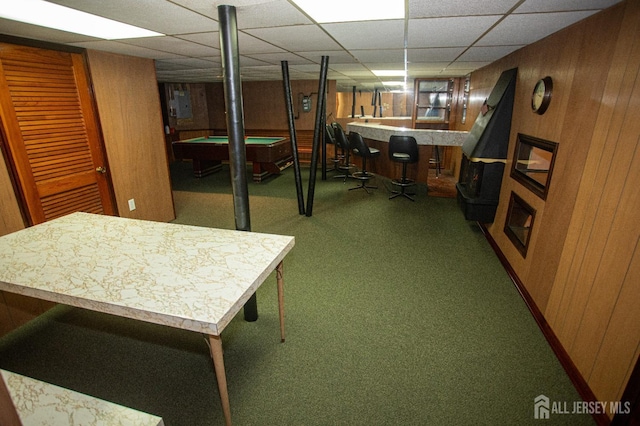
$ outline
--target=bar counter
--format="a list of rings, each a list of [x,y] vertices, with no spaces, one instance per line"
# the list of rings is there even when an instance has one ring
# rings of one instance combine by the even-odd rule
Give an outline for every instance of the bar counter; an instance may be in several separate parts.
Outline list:
[[[433,162],[429,161],[434,157],[434,146],[453,147],[462,146],[469,132],[463,131],[435,130],[425,129],[416,129],[383,125],[376,123],[367,123],[349,122],[346,131],[359,133],[368,145],[381,150],[381,155],[372,161],[368,168],[373,173],[393,179],[398,179],[401,175],[402,166],[398,163],[390,160],[388,154],[388,141],[392,135],[401,135],[412,136],[417,140],[419,151],[419,162],[415,164],[408,164],[407,173],[409,178],[428,185],[429,169],[434,167]],[[455,159],[450,153],[443,153],[443,149],[440,149],[441,166],[444,172],[449,175],[453,175],[459,164],[454,165]],[[360,158],[354,155],[352,158],[357,164]],[[431,179],[437,177],[432,171]]]
[[[390,136],[395,135],[400,135],[413,136],[419,145],[459,146],[461,146],[466,138],[468,132],[464,131],[437,130],[423,129],[414,129],[410,128],[389,126],[376,123],[364,123],[352,122],[347,124],[347,131],[354,131],[362,135],[363,138],[385,142],[389,141]]]

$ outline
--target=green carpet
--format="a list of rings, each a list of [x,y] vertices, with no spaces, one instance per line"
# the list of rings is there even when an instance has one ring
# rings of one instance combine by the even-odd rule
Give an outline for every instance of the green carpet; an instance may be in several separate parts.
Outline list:
[[[415,203],[405,199],[388,200],[388,180],[377,178],[378,191],[347,191],[355,182],[330,179],[316,183],[312,218],[299,214],[292,168],[262,184],[249,183],[252,231],[294,235],[297,243],[284,262],[286,331],[288,341],[280,344],[274,274],[258,291],[259,321],[248,324],[239,314],[222,333],[232,416],[235,425],[483,425],[594,424],[590,416],[551,414],[550,420],[534,420],[533,400],[541,394],[570,405],[580,398],[495,255],[475,224],[465,221],[454,199],[430,197],[421,185]],[[197,334],[60,306],[0,340],[0,367],[161,416],[167,426],[223,425],[213,366],[203,337]],[[172,164],[176,222],[233,229],[235,225],[228,170],[199,180],[192,177],[189,163]],[[303,170],[306,206],[308,168]]]

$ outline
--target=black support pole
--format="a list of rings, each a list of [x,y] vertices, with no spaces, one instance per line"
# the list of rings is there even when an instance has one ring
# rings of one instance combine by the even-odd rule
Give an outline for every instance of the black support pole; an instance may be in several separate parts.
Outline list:
[[[322,133],[321,124],[323,122],[324,112],[324,94],[326,90],[326,81],[329,58],[328,56],[322,56],[321,69],[320,74],[318,94],[319,94],[317,104],[315,126],[312,151],[310,169],[310,176],[308,188],[306,215],[308,217],[312,216],[316,177],[317,168],[318,152]]]
[[[324,100],[322,101],[323,111],[320,126],[321,132],[320,134],[322,151],[321,162],[321,180],[327,180],[327,144],[325,126],[326,128],[326,93],[320,96],[324,96]]]
[[[289,132],[292,149],[296,187],[297,193],[299,213],[301,215],[305,215],[304,200],[300,167],[297,144],[294,118],[293,105],[290,81],[288,66],[288,61],[281,61],[285,101],[287,112]]]
[[[351,114],[351,118],[355,118],[355,114],[356,98],[356,86],[353,86],[352,89],[352,105]]]
[[[376,102],[377,104],[378,91],[377,89],[373,89],[375,90],[373,95],[372,96],[373,114],[374,119],[376,116],[376,111],[377,107]]]
[[[223,73],[227,128],[229,143],[229,159],[234,207],[236,229],[242,231],[251,231],[248,190],[246,154],[241,83],[239,68],[238,34],[235,7],[227,5],[218,5],[220,43]],[[256,293],[244,305],[244,317],[246,321],[256,321],[258,317]]]

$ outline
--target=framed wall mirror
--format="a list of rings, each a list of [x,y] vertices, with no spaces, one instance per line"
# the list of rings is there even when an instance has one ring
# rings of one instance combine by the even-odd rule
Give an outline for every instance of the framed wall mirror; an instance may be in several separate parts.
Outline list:
[[[518,134],[513,159],[510,176],[522,184],[542,199],[546,199],[550,185],[554,163],[558,147],[557,143],[522,134]]]
[[[536,210],[515,193],[511,192],[509,206],[504,228],[505,233],[524,258],[526,256],[535,218]]]

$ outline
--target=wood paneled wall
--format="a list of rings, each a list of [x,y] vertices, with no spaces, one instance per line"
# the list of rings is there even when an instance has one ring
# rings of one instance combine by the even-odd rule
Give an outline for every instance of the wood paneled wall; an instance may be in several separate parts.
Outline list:
[[[0,200],[2,201],[0,204],[0,236],[22,229],[25,227],[21,212],[12,183],[4,157],[0,154]]]
[[[518,78],[508,159],[495,222],[487,226],[491,235],[595,396],[602,401],[619,400],[638,357],[640,345],[640,227],[636,218],[640,207],[640,154],[639,149],[640,121],[637,116],[640,106],[639,70],[640,60],[640,1],[626,1],[514,53],[471,75],[471,118],[476,116],[482,102],[503,70],[518,66]],[[548,197],[544,201],[509,177],[517,132],[557,142],[559,147]],[[512,190],[537,210],[536,219],[526,258],[521,255],[503,232],[510,196]],[[548,75],[553,78],[554,88],[550,107],[543,116],[535,115],[530,108],[531,93],[536,80]]]
[[[168,170],[159,98],[153,60],[90,51],[88,55],[93,83],[109,164],[110,171],[120,216],[160,221],[170,221],[175,217]],[[51,307],[51,303],[13,294],[0,292],[0,336],[32,319]],[[24,228],[18,200],[14,191],[4,158],[0,156],[0,236]],[[128,201],[131,197],[136,200],[136,211],[129,212]]]
[[[118,210],[121,217],[126,217],[167,222],[175,218],[166,151],[159,95],[156,79],[154,62],[148,59],[132,57],[97,51],[88,51],[89,66],[101,123]],[[128,199],[135,199],[136,210],[130,211],[128,205]]]
[[[383,117],[411,117],[412,113],[413,97],[413,92],[401,93],[382,92],[381,94],[383,109]],[[336,112],[337,118],[351,118],[353,99],[353,92],[338,92],[336,99]],[[355,117],[361,116],[361,106],[366,116],[372,116],[374,108],[372,104],[374,92],[366,92],[356,91],[355,104]],[[376,108],[376,115],[379,116],[379,109]],[[376,106],[378,105],[376,100]]]
[[[283,82],[275,79],[275,81],[247,81],[242,83],[242,89],[244,120],[245,129],[247,134],[256,130],[278,130],[288,134],[288,123],[285,102]],[[191,99],[204,97],[205,103],[198,101],[199,108],[205,109],[209,114],[206,118],[201,115],[196,116],[186,125],[176,127],[177,131],[188,130],[209,129],[221,134],[226,133],[226,121],[223,83],[207,83],[205,84],[191,84],[185,85],[190,91]],[[316,110],[318,98],[318,82],[314,80],[292,80],[291,85],[292,98],[295,118],[294,123],[297,130],[314,130]],[[335,117],[336,97],[336,81],[327,81],[327,101],[326,112],[328,116]],[[302,95],[312,96],[312,111],[307,113],[301,111],[302,107],[300,101]]]
[[[257,136],[280,136],[289,137],[289,133],[283,82],[277,81],[251,81],[243,82],[242,89],[245,135]],[[291,88],[297,141],[301,162],[309,161],[314,133],[318,96],[318,80],[291,80]],[[205,134],[226,135],[226,117],[225,112],[224,89],[222,83],[208,83],[203,85],[188,85],[192,98],[199,97],[204,93],[206,100],[205,108],[208,112],[208,121],[201,117],[194,122],[190,122],[188,127],[176,127],[179,139],[187,139],[199,134],[194,128]],[[326,112],[330,122],[336,117],[336,81],[327,81],[327,99]],[[311,96],[312,102],[312,109],[309,113],[302,112],[301,95]]]

